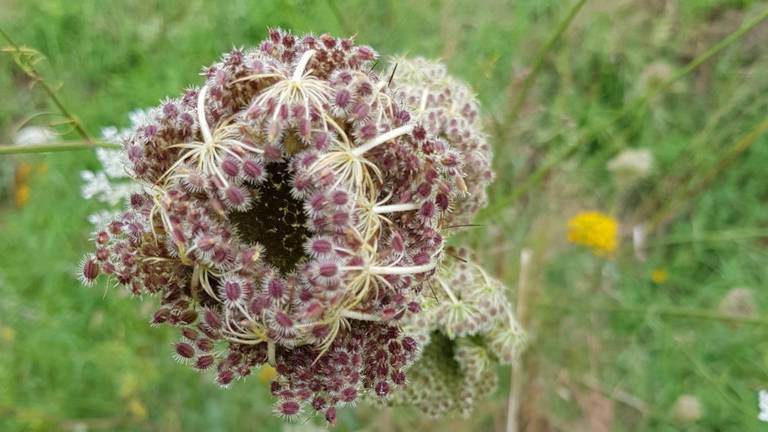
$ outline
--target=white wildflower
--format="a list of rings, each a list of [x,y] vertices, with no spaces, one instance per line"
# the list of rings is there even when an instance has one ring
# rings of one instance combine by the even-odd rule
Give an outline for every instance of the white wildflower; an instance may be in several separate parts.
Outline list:
[[[138,190],[135,184],[123,182],[115,182],[103,171],[95,172],[86,170],[80,173],[84,183],[81,190],[84,198],[89,199],[94,199],[114,207],[128,199],[132,193]]]
[[[120,212],[119,210],[100,210],[88,216],[87,220],[94,226],[106,226],[118,216]]]
[[[55,139],[56,135],[51,129],[39,126],[29,126],[21,129],[17,132],[14,138],[14,143],[19,146],[34,145],[42,145]]]
[[[95,150],[96,155],[104,169],[104,173],[110,178],[116,179],[129,178],[128,161],[124,151],[100,148]]]
[[[647,259],[646,250],[646,230],[644,224],[639,224],[634,226],[632,230],[633,250],[634,248],[635,257],[640,261],[644,261]]]
[[[608,162],[607,169],[618,175],[634,178],[642,178],[647,176],[651,171],[653,164],[653,155],[649,149],[625,149],[614,158]]]
[[[678,397],[673,406],[672,411],[672,415],[673,419],[680,423],[693,423],[699,421],[703,415],[703,410],[701,402],[696,396],[688,394],[683,394]]]
[[[719,303],[718,310],[721,314],[737,318],[742,317],[753,317],[757,315],[757,308],[754,294],[752,289],[744,287],[739,287],[728,290]]]
[[[84,198],[94,200],[106,204],[107,208],[89,216],[88,221],[95,225],[101,225],[106,221],[113,219],[121,210],[131,195],[139,190],[138,185],[131,181],[128,160],[124,151],[98,148],[96,151],[96,155],[102,167],[102,171],[81,171],[81,177],[84,181],[81,191]],[[107,127],[102,129],[101,134],[102,141],[119,144],[130,135],[131,131],[147,117],[146,111],[136,110],[130,114],[131,125],[123,130],[115,127]]]
[[[759,394],[759,409],[760,411],[758,415],[758,420],[764,422],[768,422],[768,390],[760,390],[758,396]]]

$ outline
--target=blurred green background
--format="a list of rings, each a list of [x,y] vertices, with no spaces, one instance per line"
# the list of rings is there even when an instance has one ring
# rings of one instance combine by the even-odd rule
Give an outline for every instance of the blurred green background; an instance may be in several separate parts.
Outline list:
[[[453,74],[471,83],[481,101],[495,153],[496,182],[476,227],[458,230],[452,241],[476,249],[484,265],[514,288],[518,285],[520,251],[531,251],[525,294],[511,290],[531,339],[522,367],[520,415],[521,431],[750,431],[768,427],[758,421],[758,390],[768,387],[768,57],[768,24],[762,23],[701,64],[685,67],[768,9],[768,2],[740,0],[587,0],[552,49],[539,56],[575,3],[571,0],[397,1],[97,0],[0,0],[0,27],[20,44],[38,49],[48,58],[38,67],[93,135],[106,125],[127,126],[127,114],[200,83],[199,70],[231,47],[257,45],[270,25],[303,32],[352,34],[385,56],[405,54],[444,59]],[[80,171],[100,167],[92,153],[82,152],[0,158],[3,174],[0,213],[0,430],[118,430],[179,431],[282,430],[282,421],[272,416],[268,385],[255,378],[220,391],[208,377],[176,364],[171,357],[171,331],[149,326],[152,298],[140,302],[105,284],[83,288],[74,275],[81,255],[90,248],[88,216],[100,206],[81,197]],[[340,414],[338,430],[505,430],[510,371],[500,369],[500,387],[467,419],[428,419],[409,409],[347,408]],[[0,143],[11,144],[19,127],[35,114],[54,110],[39,87],[34,88],[8,55],[0,56]],[[588,209],[608,213],[620,223],[620,247],[611,257],[598,257],[566,240],[567,220]],[[642,149],[653,157],[652,169],[629,178],[608,168],[609,161],[627,148]],[[51,117],[33,117],[31,124],[45,124]],[[312,422],[290,426],[296,430],[311,428]],[[526,98],[519,98],[528,81],[532,84]]]

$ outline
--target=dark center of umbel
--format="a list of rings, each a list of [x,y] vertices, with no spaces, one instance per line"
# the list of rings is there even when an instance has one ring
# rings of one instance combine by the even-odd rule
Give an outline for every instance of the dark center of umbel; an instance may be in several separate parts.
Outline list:
[[[247,243],[258,243],[265,247],[265,260],[283,273],[289,273],[305,255],[303,246],[310,233],[306,225],[306,215],[303,209],[303,203],[292,196],[290,190],[290,176],[286,163],[273,163],[266,166],[267,178],[256,188],[257,195],[250,209],[244,212],[233,212],[228,215],[230,220],[237,229],[239,238]]]

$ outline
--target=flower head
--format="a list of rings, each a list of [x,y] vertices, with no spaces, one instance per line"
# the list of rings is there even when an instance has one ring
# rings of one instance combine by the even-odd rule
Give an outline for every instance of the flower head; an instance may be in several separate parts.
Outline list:
[[[758,403],[759,409],[758,420],[762,422],[768,422],[768,390],[760,390],[758,393]]]
[[[376,53],[370,48],[326,35],[300,37],[275,28],[257,49],[235,49],[204,70],[205,84],[150,110],[123,143],[129,173],[139,189],[128,197],[129,208],[95,233],[95,251],[84,260],[83,275],[88,283],[98,274],[110,275],[136,295],[157,294],[162,302],[151,323],[178,326],[181,336],[174,349],[178,360],[198,370],[212,370],[219,385],[227,386],[267,362],[278,372],[271,386],[277,415],[291,418],[310,408],[334,422],[337,407],[353,403],[362,394],[385,399],[404,382],[405,371],[419,353],[416,341],[400,329],[399,323],[408,310],[418,308],[418,300],[443,258],[445,220],[475,209],[455,203],[471,190],[461,162],[466,149],[454,149],[451,139],[421,120],[411,105],[402,104],[387,80],[370,69]]]
[[[703,415],[703,408],[701,402],[698,397],[690,394],[682,394],[677,398],[672,407],[671,412],[672,418],[679,423],[693,423],[699,421]]]
[[[579,213],[568,221],[568,241],[572,243],[589,247],[595,256],[607,256],[613,253],[616,249],[618,245],[618,230],[619,224],[615,219],[605,214],[598,212],[591,211]]]
[[[644,178],[649,174],[653,166],[653,153],[648,149],[641,148],[637,149],[625,149],[607,163],[607,168],[618,175],[633,178]]]
[[[454,210],[450,218],[452,223],[467,223],[478,210],[486,205],[487,200],[486,187],[494,180],[494,174],[491,168],[492,150],[482,126],[479,111],[479,102],[467,84],[449,75],[445,66],[441,63],[419,58],[412,59],[397,57],[392,59],[391,74],[395,93],[401,98],[414,110],[416,118],[421,121],[425,131],[443,138],[457,153],[449,155],[457,165],[460,161],[463,174],[463,194],[456,199],[452,206]]]
[[[466,416],[471,412],[477,400],[493,391],[496,385],[495,369],[498,364],[513,364],[526,345],[526,338],[524,332],[514,317],[512,306],[507,297],[508,289],[469,259],[467,250],[456,250],[457,259],[444,261],[437,276],[431,281],[432,289],[425,291],[421,304],[422,312],[408,316],[404,330],[423,346],[416,362],[409,370],[408,382],[402,391],[394,396],[393,403],[414,405],[428,415],[435,416],[454,413]]]
[[[752,317],[756,316],[758,312],[757,304],[753,290],[745,287],[736,287],[727,291],[721,299],[718,305],[718,310],[721,314],[737,318]]]
[[[666,283],[669,278],[669,274],[667,270],[662,268],[657,268],[652,271],[651,276],[651,281],[656,284],[659,285]]]

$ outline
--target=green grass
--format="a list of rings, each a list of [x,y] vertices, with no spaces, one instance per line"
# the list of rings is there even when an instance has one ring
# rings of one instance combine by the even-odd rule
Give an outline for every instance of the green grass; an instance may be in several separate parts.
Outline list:
[[[757,390],[768,387],[768,325],[725,322],[716,316],[719,302],[731,287],[752,288],[759,317],[768,312],[768,135],[749,135],[765,121],[768,103],[768,26],[764,23],[639,108],[613,121],[626,106],[767,8],[763,1],[629,1],[589,0],[548,54],[516,119],[509,117],[527,70],[568,12],[564,1],[335,1],[306,0],[203,2],[197,1],[0,0],[0,27],[21,44],[39,49],[49,60],[39,66],[91,134],[108,125],[126,125],[128,113],[200,82],[198,71],[232,46],[255,45],[272,25],[300,32],[350,34],[387,56],[402,53],[444,58],[451,71],[477,89],[494,144],[497,180],[490,191],[490,206],[479,215],[484,226],[460,231],[452,241],[473,246],[491,272],[516,286],[520,250],[534,251],[526,324],[533,340],[525,361],[524,418],[532,430],[570,430],[609,411],[614,417],[607,431],[758,431]],[[82,287],[74,275],[80,256],[89,248],[87,215],[97,207],[79,196],[80,170],[98,168],[89,151],[0,159],[6,166],[22,160],[48,164],[48,171],[31,179],[31,202],[19,210],[8,200],[0,214],[0,430],[75,430],[80,422],[95,430],[279,430],[265,383],[253,379],[224,391],[171,359],[171,331],[147,326],[151,308],[107,286]],[[339,422],[341,430],[503,430],[509,373],[503,369],[500,389],[470,419],[429,421],[408,410],[344,409]],[[599,259],[565,241],[565,222],[577,212],[594,209],[614,214],[626,232],[637,223],[662,222],[650,237],[646,261],[636,260],[626,235],[614,260]],[[38,88],[31,88],[8,56],[0,56],[0,142],[9,143],[17,126],[32,114],[53,109]],[[651,175],[628,192],[619,187],[604,165],[617,152],[630,146],[651,149],[656,161]],[[702,419],[689,425],[677,422],[671,412],[675,399],[687,392],[702,402]],[[550,172],[518,190],[547,161],[557,161]],[[651,283],[650,272],[661,267],[670,274],[666,284]],[[649,65],[662,65],[660,76],[648,81]],[[604,404],[595,404],[597,388],[607,393]],[[741,140],[749,145],[735,154],[731,148]],[[697,311],[700,318],[675,312],[681,309]]]

